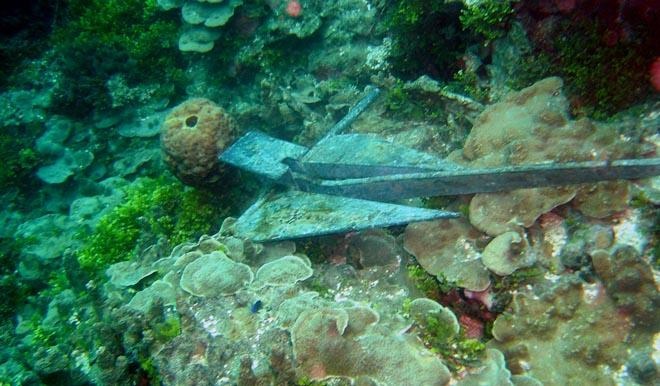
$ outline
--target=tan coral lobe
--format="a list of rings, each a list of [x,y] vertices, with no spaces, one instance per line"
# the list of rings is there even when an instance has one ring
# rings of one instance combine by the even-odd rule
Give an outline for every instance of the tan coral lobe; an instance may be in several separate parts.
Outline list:
[[[184,183],[195,186],[207,185],[218,181],[221,177],[222,169],[217,159],[218,154],[232,142],[235,136],[235,131],[233,122],[224,109],[207,99],[203,98],[194,98],[186,101],[174,108],[166,118],[161,128],[161,146],[165,162],[170,170]]]

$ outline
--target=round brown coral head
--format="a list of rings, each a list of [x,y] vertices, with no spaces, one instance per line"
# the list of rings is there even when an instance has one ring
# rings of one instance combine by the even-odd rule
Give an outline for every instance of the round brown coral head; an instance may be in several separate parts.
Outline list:
[[[224,109],[207,99],[201,98],[194,98],[186,101],[174,108],[166,118],[161,128],[161,146],[165,162],[170,170],[183,182],[188,185],[199,186],[209,185],[219,181],[223,174],[223,169],[217,159],[218,154],[228,146],[235,138],[235,127],[233,121],[227,114]]]

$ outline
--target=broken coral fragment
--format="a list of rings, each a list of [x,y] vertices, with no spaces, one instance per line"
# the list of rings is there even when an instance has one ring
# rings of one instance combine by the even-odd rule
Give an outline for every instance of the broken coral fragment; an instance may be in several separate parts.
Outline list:
[[[527,239],[518,232],[508,231],[494,238],[485,248],[482,254],[482,262],[487,268],[496,274],[502,276],[509,275],[520,268],[531,266],[536,260],[535,256],[529,246]]]

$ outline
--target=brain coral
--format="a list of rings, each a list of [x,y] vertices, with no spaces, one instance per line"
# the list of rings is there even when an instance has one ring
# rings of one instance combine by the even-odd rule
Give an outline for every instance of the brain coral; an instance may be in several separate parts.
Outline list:
[[[211,101],[203,98],[193,98],[175,107],[166,118],[161,128],[161,145],[166,163],[172,172],[184,183],[196,186],[207,185],[218,181],[221,175],[221,167],[217,160],[218,153],[227,147],[234,138],[235,131],[233,122],[222,108]]]

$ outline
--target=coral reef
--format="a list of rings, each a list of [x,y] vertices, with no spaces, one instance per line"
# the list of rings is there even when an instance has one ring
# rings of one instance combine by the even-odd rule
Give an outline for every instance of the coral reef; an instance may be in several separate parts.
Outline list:
[[[368,308],[324,308],[302,312],[292,329],[292,338],[295,357],[298,363],[297,370],[315,380],[322,380],[332,376],[348,377],[364,382],[368,379],[379,384],[403,385],[413,378],[425,385],[446,385],[449,380],[449,372],[439,359],[429,353],[423,355],[402,337],[393,337],[377,332],[378,314]]]
[[[236,134],[233,122],[224,110],[209,100],[201,98],[193,98],[177,106],[169,113],[161,127],[161,145],[165,161],[172,172],[184,183],[192,185],[206,185],[220,181],[222,168],[217,160],[218,154],[232,142]]]
[[[112,277],[109,293],[118,302],[114,317],[122,327],[124,344],[132,351],[151,359],[153,372],[166,384],[197,384],[219,379],[248,384],[289,384],[297,380],[322,381],[344,380],[403,386],[413,377],[427,384],[448,385],[451,376],[446,364],[480,374],[488,367],[490,353],[482,357],[483,343],[462,338],[462,331],[453,312],[430,299],[418,298],[407,303],[408,290],[401,286],[400,272],[387,261],[357,270],[348,265],[314,264],[313,270],[306,256],[291,251],[292,244],[255,245],[228,235],[228,228],[220,233],[177,246],[169,256],[145,258],[138,264],[117,263],[111,267]],[[370,247],[356,242],[352,253],[366,254]],[[325,296],[309,289],[329,285]],[[395,288],[399,290],[384,298],[379,294]],[[150,283],[135,292],[143,279]],[[344,275],[338,275],[336,269],[344,270]],[[219,360],[227,365],[214,366]],[[383,239],[394,245],[395,239]],[[169,317],[180,322],[167,322]]]
[[[229,20],[233,16],[235,8],[243,4],[243,0],[218,0],[214,1],[194,0],[158,0],[157,3],[162,9],[167,10],[181,7],[181,16],[186,25],[183,32],[180,36],[178,46],[180,51],[188,51],[204,53],[213,49],[215,40],[220,37],[220,32],[215,29],[224,26]]]
[[[254,244],[233,233],[231,216],[241,213],[262,188],[254,178],[219,167],[216,156],[243,130],[257,130],[307,146],[316,142],[348,111],[369,84],[382,88],[384,94],[349,128],[355,133],[372,133],[392,142],[452,160],[466,166],[484,167],[544,162],[654,156],[658,153],[659,104],[653,93],[657,78],[657,15],[644,1],[344,0],[68,0],[55,2],[39,1],[5,10],[0,48],[0,151],[3,210],[0,231],[0,384],[135,385],[410,385],[658,384],[658,196],[658,181],[619,182],[466,196],[410,199],[407,204],[462,212],[465,218],[276,243]],[[619,109],[648,95],[648,101],[624,112]],[[190,188],[165,175],[167,167]],[[598,122],[584,118],[584,114],[609,120]]]
[[[573,276],[561,276],[557,283],[546,281],[532,290],[524,290],[514,295],[511,311],[503,314],[495,321],[492,332],[495,339],[489,344],[504,352],[510,370],[514,374],[531,376],[545,385],[589,384],[615,385],[614,381],[608,373],[618,370],[625,362],[627,349],[621,342],[632,340],[634,323],[631,319],[617,312],[615,305],[608,297],[604,287],[598,283],[590,284],[582,283]],[[640,338],[635,344],[644,343],[645,338]]]
[[[511,94],[502,101],[488,107],[479,115],[462,150],[451,155],[451,159],[470,166],[481,167],[524,164],[551,161],[559,162],[614,159],[635,155],[633,144],[617,141],[618,133],[608,127],[600,127],[586,119],[571,121],[568,114],[568,101],[562,93],[562,81],[558,78],[547,78],[536,83],[530,87]],[[515,190],[510,192],[477,194],[470,202],[470,222],[481,231],[493,236],[531,226],[541,214],[545,213],[557,206],[569,202],[581,191],[577,207],[601,217],[609,216],[622,208],[621,202],[627,198],[627,190],[621,187],[622,183],[601,183],[598,187],[598,194],[594,194],[592,186],[580,187],[574,186]],[[597,206],[598,211],[588,209]]]

